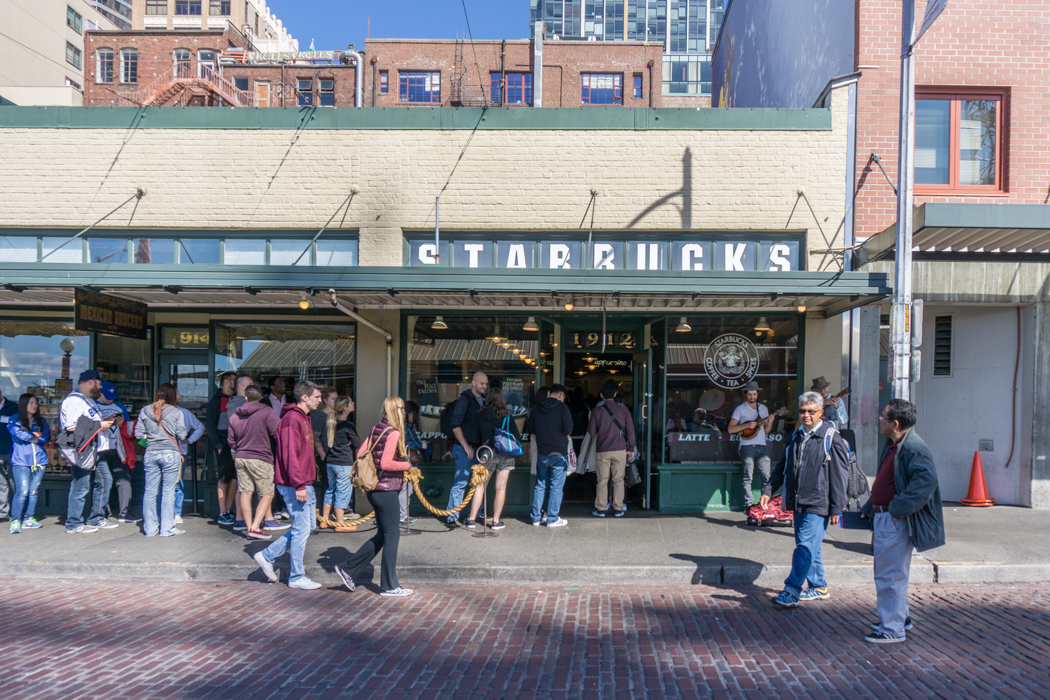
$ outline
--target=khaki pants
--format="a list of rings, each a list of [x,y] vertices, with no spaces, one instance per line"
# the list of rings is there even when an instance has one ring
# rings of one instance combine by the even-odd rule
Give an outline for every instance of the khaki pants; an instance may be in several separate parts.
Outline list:
[[[596,453],[597,491],[595,509],[600,512],[604,512],[608,507],[608,483],[611,477],[613,484],[613,508],[617,511],[622,510],[624,506],[624,482],[627,454],[625,450]]]

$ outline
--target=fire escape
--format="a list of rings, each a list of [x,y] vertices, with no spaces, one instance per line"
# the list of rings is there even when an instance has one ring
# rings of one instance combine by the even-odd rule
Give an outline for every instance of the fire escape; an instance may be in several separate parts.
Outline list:
[[[253,97],[249,92],[238,89],[233,83],[225,78],[211,65],[189,61],[179,61],[175,63],[173,76],[160,78],[133,93],[127,94],[128,98],[144,106],[253,106]]]
[[[464,58],[464,41],[458,37],[456,41],[452,76],[451,93],[449,105],[459,107],[486,107],[489,103],[488,96],[480,77],[478,67],[468,65]]]

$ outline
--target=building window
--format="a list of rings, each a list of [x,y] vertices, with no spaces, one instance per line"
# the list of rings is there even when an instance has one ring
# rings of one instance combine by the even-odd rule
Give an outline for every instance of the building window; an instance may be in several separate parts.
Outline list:
[[[67,77],[65,80],[65,85],[73,87],[78,90],[82,90],[82,85],[74,81]]]
[[[532,104],[532,73],[506,73],[506,84],[502,80],[503,73],[498,72],[490,72],[490,103],[495,104]]]
[[[270,84],[267,82],[255,82],[255,106],[260,107],[270,107]]]
[[[82,51],[71,43],[67,42],[66,49],[66,62],[78,69],[82,67]]]
[[[957,93],[933,90],[920,90],[916,98],[914,169],[916,190],[929,193],[950,190],[973,191],[1001,191],[1003,182],[1000,161],[1004,95],[1003,91],[991,92]]]
[[[623,104],[622,91],[622,74],[616,73],[582,73],[582,82],[581,99],[583,104],[602,105]]]
[[[335,107],[334,79],[319,79],[319,93],[318,97],[320,106],[324,106]]]
[[[101,83],[112,83],[114,79],[114,53],[112,49],[97,49],[96,54],[97,65],[96,70],[96,82]]]
[[[126,48],[121,50],[120,57],[120,72],[121,78],[120,82],[125,83],[137,83],[137,49]]]
[[[635,99],[639,99],[643,97],[643,75],[637,72],[633,77],[633,96]]]
[[[673,55],[664,57],[663,68],[663,94],[676,95],[711,95],[711,55]]]
[[[234,85],[238,90],[246,92],[249,88],[249,79],[246,77],[235,77],[233,79]]]
[[[380,81],[380,85],[379,89],[380,93],[387,94],[389,91],[389,72],[385,70],[379,72]]]
[[[231,16],[231,0],[211,0],[210,5],[210,16]]]
[[[296,81],[297,88],[298,106],[309,106],[314,104],[312,88],[313,82],[312,78],[301,78]]]
[[[79,34],[82,34],[82,16],[72,8],[67,6],[67,26],[71,28]]]
[[[934,376],[951,376],[952,372],[951,358],[952,348],[952,316],[935,316],[934,361]]]
[[[399,101],[425,103],[440,103],[440,72],[399,71]]]
[[[168,11],[168,4],[167,0],[146,0],[145,15],[166,15]]]
[[[174,68],[173,75],[177,77],[190,78],[192,69],[191,64],[191,51],[187,49],[175,49],[173,52],[173,58]]]
[[[175,14],[185,16],[200,16],[202,11],[202,4],[201,0],[176,0],[175,5]]]

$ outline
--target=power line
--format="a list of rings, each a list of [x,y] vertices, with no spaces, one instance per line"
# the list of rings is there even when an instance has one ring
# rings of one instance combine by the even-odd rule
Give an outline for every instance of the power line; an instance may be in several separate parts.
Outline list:
[[[474,43],[470,26],[468,13],[465,0],[461,0],[470,42],[475,61],[475,66],[477,70],[479,82],[479,89],[481,90],[481,94],[487,104],[489,99],[485,98],[486,93],[484,83],[482,77]]]
[[[21,42],[9,35],[0,32],[0,36],[4,37],[27,50],[55,64],[64,70],[72,70],[76,68],[72,66],[66,68],[67,64],[61,63],[29,46]]]

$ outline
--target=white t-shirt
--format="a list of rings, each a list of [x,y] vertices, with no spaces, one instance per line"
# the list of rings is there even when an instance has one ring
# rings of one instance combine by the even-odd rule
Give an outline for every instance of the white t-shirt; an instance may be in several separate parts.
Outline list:
[[[733,412],[731,418],[736,420],[738,424],[742,424],[757,420],[758,421],[764,420],[768,417],[769,413],[768,409],[762,404],[757,404],[757,409],[753,409],[745,402],[738,405]],[[750,439],[746,439],[740,433],[740,445],[766,445],[766,434],[764,429],[760,427],[758,433]]]
[[[60,410],[60,426],[62,430],[74,430],[78,420],[81,416],[87,416],[92,420],[101,422],[103,418],[96,402],[79,392],[75,390],[63,400]],[[108,449],[108,440],[103,444],[100,432],[99,443],[99,450]]]

